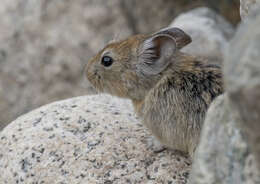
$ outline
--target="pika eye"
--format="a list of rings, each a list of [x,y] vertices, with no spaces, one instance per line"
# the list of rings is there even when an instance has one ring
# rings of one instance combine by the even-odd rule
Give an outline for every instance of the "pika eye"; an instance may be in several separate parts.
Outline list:
[[[113,59],[112,58],[108,56],[104,56],[103,58],[102,56],[101,64],[105,66],[106,67],[108,67],[112,65],[113,61]]]

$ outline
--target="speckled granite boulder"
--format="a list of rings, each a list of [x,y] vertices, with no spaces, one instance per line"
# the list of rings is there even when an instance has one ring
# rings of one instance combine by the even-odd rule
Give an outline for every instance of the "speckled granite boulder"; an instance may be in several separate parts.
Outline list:
[[[255,160],[245,139],[239,128],[240,119],[230,106],[228,98],[226,95],[221,95],[213,102],[209,109],[205,120],[200,143],[197,150],[192,168],[189,184],[256,184],[260,183],[260,174],[257,172]]]
[[[243,24],[239,27],[238,31],[231,43],[226,55],[226,61],[224,65],[224,76],[226,84],[226,89],[229,95],[230,101],[232,102],[234,110],[237,110],[243,120],[241,127],[245,134],[251,144],[251,148],[254,152],[257,158],[259,165],[260,170],[260,12],[258,12],[258,15],[248,17],[248,21]]]
[[[192,38],[193,42],[186,47],[182,50],[191,54],[208,58],[210,62],[217,63],[221,63],[224,56],[224,52],[229,40],[234,34],[234,30],[231,24],[226,21],[223,17],[212,10],[203,6],[202,8],[198,8],[187,12],[180,15],[173,21],[170,27],[177,27],[181,28],[189,34]]]
[[[49,104],[20,117],[5,128],[0,134],[0,184],[23,183],[79,184],[92,183],[120,184],[123,183],[163,183],[184,184],[187,180],[190,164],[188,159],[173,151],[165,151],[157,154],[148,146],[147,141],[151,135],[147,131],[139,122],[133,113],[131,104],[127,101],[103,95],[96,95],[76,98]]]

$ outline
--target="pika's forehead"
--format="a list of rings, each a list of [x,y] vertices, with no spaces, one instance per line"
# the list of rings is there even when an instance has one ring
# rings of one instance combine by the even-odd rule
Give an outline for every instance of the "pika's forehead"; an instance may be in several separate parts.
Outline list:
[[[147,36],[145,35],[133,35],[135,36],[131,36],[126,39],[123,40],[110,43],[101,51],[101,55],[104,55],[108,53],[118,53],[116,54],[124,53],[128,52],[133,51],[133,50],[138,48],[141,42],[142,43],[144,41]]]

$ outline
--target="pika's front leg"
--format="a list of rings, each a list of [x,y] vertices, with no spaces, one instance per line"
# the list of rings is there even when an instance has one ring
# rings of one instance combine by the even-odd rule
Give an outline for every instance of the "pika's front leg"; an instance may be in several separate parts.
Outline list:
[[[155,153],[157,154],[162,152],[166,150],[167,148],[167,147],[160,143],[154,136],[151,136],[146,139],[146,144],[147,144],[149,149],[150,149]]]

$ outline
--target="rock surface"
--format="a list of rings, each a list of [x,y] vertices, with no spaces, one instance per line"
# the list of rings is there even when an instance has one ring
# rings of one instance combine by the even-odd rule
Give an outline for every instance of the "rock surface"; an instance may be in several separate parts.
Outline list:
[[[121,183],[171,183],[182,184],[186,183],[189,174],[190,162],[187,158],[173,151],[166,151],[159,153],[154,153],[152,149],[147,145],[147,140],[151,136],[143,126],[139,122],[134,115],[129,101],[119,99],[103,95],[80,97],[58,102],[44,106],[25,115],[20,117],[5,128],[0,134],[0,180],[2,184],[17,183],[61,183],[65,184],[90,183]]]
[[[219,97],[213,102],[207,113],[201,137],[201,141],[198,147],[194,162],[192,168],[189,184],[242,184],[253,184],[260,183],[260,134],[259,136],[260,128],[260,63],[260,14],[256,12],[253,14],[249,13],[246,21],[240,25],[238,30],[228,47],[225,53],[224,72],[224,79],[226,90],[226,94]]]
[[[254,10],[257,5],[259,8],[260,4],[260,0],[240,0],[240,12],[241,18],[242,20],[246,20],[249,14],[253,12],[251,11]]]
[[[260,176],[256,168],[256,164],[254,158],[251,153],[248,145],[244,137],[239,128],[239,122],[241,121],[233,111],[229,104],[227,95],[221,95],[213,102],[208,111],[202,132],[201,141],[197,150],[192,168],[191,176],[189,180],[189,184],[253,184],[260,183]]]
[[[245,133],[248,139],[251,144],[251,148],[254,152],[257,157],[260,169],[260,101],[260,25],[260,12],[258,15],[251,18],[249,17],[248,21],[242,25],[240,27],[236,35],[232,41],[226,55],[226,61],[224,66],[224,70],[226,85],[226,89],[229,95],[231,101],[233,105],[234,109],[238,111],[243,121],[241,124],[242,129]]]
[[[181,28],[189,34],[192,38],[192,43],[184,48],[183,47],[183,51],[195,55],[201,56],[209,59],[210,62],[217,63],[222,63],[224,55],[224,52],[227,46],[228,42],[233,35],[234,34],[234,30],[231,24],[227,22],[224,18],[212,10],[208,8],[198,8],[191,11],[182,14],[177,17],[172,23],[169,27],[177,27]]]

